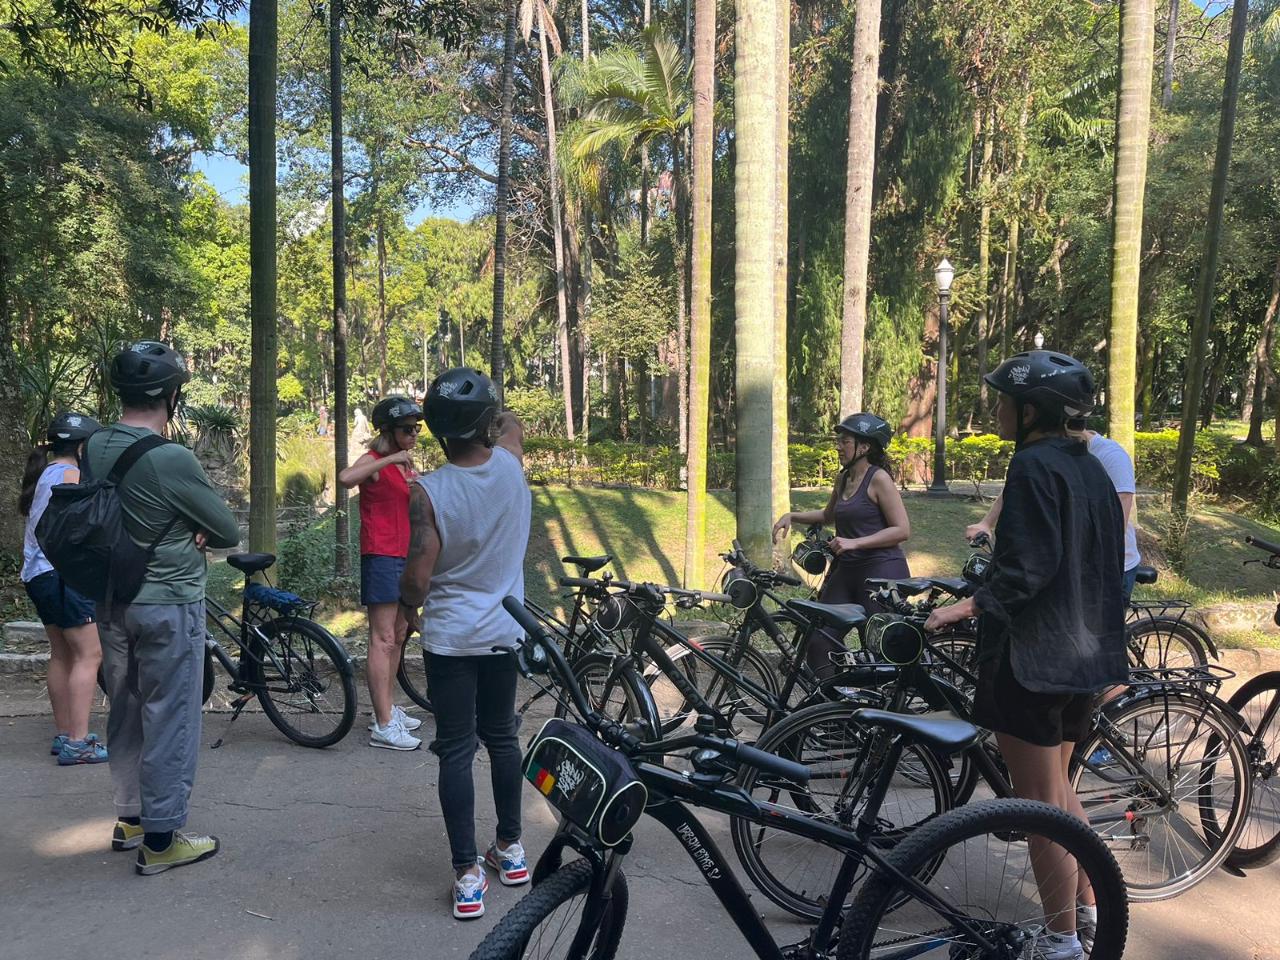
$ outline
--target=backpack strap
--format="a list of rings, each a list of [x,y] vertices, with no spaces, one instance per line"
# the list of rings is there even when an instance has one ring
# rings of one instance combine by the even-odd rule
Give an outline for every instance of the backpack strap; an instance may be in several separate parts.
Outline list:
[[[119,486],[133,467],[145,454],[158,447],[173,442],[157,434],[154,433],[136,440],[120,454],[108,475],[108,482]],[[148,548],[149,552],[154,552],[158,545],[171,531],[180,518],[180,514],[175,512],[173,516],[154,539]]]
[[[118,486],[141,457],[157,447],[172,442],[157,434],[153,433],[136,440],[120,454],[108,475],[108,482]]]

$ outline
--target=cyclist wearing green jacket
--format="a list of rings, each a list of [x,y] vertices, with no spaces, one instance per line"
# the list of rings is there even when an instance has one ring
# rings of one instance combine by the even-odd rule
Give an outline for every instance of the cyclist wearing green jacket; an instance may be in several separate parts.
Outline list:
[[[114,850],[138,849],[135,871],[145,876],[213,857],[220,845],[216,837],[177,834],[185,824],[198,756],[201,721],[205,633],[205,547],[236,547],[240,536],[234,516],[210,483],[192,452],[178,443],[167,443],[145,452],[118,488],[126,528],[137,543],[150,544],[164,531],[149,564],[142,587],[131,602],[99,610],[106,682],[110,703],[108,734],[117,821],[111,842]],[[110,364],[110,380],[124,407],[120,420],[89,438],[85,455],[91,476],[106,478],[121,454],[139,439],[164,432],[179,403],[182,385],[190,378],[184,358],[163,343],[142,340],[121,351]]]

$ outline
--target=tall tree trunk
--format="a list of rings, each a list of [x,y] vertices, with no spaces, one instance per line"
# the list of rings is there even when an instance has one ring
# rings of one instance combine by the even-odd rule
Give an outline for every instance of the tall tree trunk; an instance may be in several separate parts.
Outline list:
[[[575,439],[570,346],[566,297],[565,255],[560,198],[555,115],[552,91],[551,69],[543,7],[538,5],[538,26],[543,88],[544,107],[548,142],[549,188],[552,219],[552,233],[556,279],[558,335],[560,354],[561,382],[564,405],[566,435],[569,440]]]
[[[690,384],[688,406],[687,500],[684,569],[684,586],[695,590],[704,584],[704,559],[706,543],[706,504],[711,348],[711,235],[714,127],[714,81],[716,18],[716,0],[696,0],[694,9],[692,146],[690,162],[692,169],[692,205],[690,335]]]
[[[379,395],[386,396],[388,389],[387,357],[388,341],[388,330],[385,283],[387,270],[387,261],[384,220],[380,211],[376,217],[375,234],[378,269],[378,297],[379,325],[378,332],[379,354]],[[377,199],[375,186],[374,200],[376,204]]]
[[[514,69],[518,15],[518,0],[507,0],[503,47],[499,152],[495,204],[495,229],[493,303],[490,349],[491,377],[498,392],[498,404],[503,406],[505,386],[505,357],[504,334],[505,306],[505,282],[507,251],[507,221],[509,209],[511,148],[514,96]]]
[[[1256,447],[1263,447],[1262,426],[1267,386],[1271,379],[1271,359],[1275,320],[1280,303],[1280,258],[1278,256],[1274,273],[1271,294],[1263,319],[1262,330],[1254,353],[1255,379],[1252,392],[1252,407],[1248,417],[1250,424],[1246,443]]]
[[[774,241],[776,201],[776,25],[775,0],[738,0],[736,7],[735,52],[735,240],[736,534],[750,558],[761,565],[771,561],[774,340]]]
[[[1025,75],[1023,84],[1024,94],[1020,111],[1014,163],[1015,201],[1014,214],[1008,222],[1008,232],[1004,298],[1004,313],[1001,331],[1001,360],[1009,356],[1013,334],[1017,329],[1020,318],[1020,305],[1017,280],[1020,237],[1020,214],[1022,199],[1019,179],[1025,156],[1026,136],[1032,99],[1029,75]]]
[[[333,2],[329,6],[331,162],[332,263],[334,399],[333,432],[335,443],[335,477],[348,466],[348,437],[347,306],[345,252],[346,224],[344,192],[343,108],[341,34],[341,3]],[[342,578],[350,574],[349,522],[348,516],[349,500],[347,488],[335,483],[335,575]]]
[[[689,384],[688,361],[688,280],[686,256],[688,249],[688,193],[684,157],[684,145],[678,137],[673,142],[673,173],[672,180],[676,246],[674,257],[676,268],[676,304],[677,316],[675,342],[676,388],[676,420],[679,451],[683,454],[688,450],[688,398]]]
[[[1173,91],[1174,61],[1176,49],[1179,8],[1179,0],[1169,0],[1169,4],[1164,59],[1162,90],[1162,106],[1165,111],[1171,110]]]
[[[582,0],[581,5],[581,26],[582,60],[585,65],[590,59],[590,33],[588,0]]]
[[[650,177],[649,150],[647,141],[640,146],[640,164],[641,172],[640,195],[640,241],[642,249],[648,248],[650,233]],[[644,29],[649,28],[651,15],[651,5],[650,0],[644,0],[642,23]]]
[[[845,224],[843,313],[841,339],[840,415],[845,416],[864,408],[864,360],[867,311],[867,285],[875,163],[877,103],[880,42],[881,0],[856,0],[848,133],[845,203]]]
[[[1205,354],[1210,333],[1215,295],[1217,269],[1238,96],[1238,91],[1248,14],[1248,0],[1234,0],[1218,137],[1197,296],[1197,308],[1190,344],[1183,398],[1183,414],[1175,467],[1172,505],[1175,517],[1185,517],[1191,482],[1191,471],[1201,387],[1204,381]]]
[[[627,395],[627,372],[625,360],[621,357],[616,357],[614,361],[615,365],[615,374],[612,379],[613,395],[613,400],[619,427],[620,438],[624,441],[630,440],[630,422]]]
[[[776,66],[775,71],[775,103],[776,117],[775,170],[777,194],[774,210],[774,345],[772,479],[772,516],[776,517],[790,510],[789,442],[789,367],[787,354],[789,241],[789,107],[791,0],[774,0],[776,20],[775,31]],[[779,544],[777,549],[789,555],[789,544]],[[869,101],[874,110],[874,89]]]
[[[1108,374],[1109,435],[1133,455],[1137,330],[1144,191],[1146,175],[1154,37],[1154,0],[1123,0],[1121,8],[1120,45],[1120,79],[1117,110],[1113,210],[1114,221],[1111,266],[1111,315]]]
[[[592,246],[594,218],[589,208],[584,213],[584,227],[580,263],[579,324],[581,340],[580,358],[581,372],[581,424],[580,433],[585,442],[590,440],[590,383],[591,353],[589,335],[592,305],[592,288],[594,263]]]
[[[277,70],[277,0],[252,0],[249,13],[249,65],[248,78],[250,249],[251,362],[250,367],[250,469],[249,550],[274,554],[276,541],[276,507],[275,466],[276,462],[277,342],[276,288],[277,280],[275,107]]]
[[[10,256],[6,244],[0,243],[0,487],[9,495],[21,487],[24,466],[31,440],[24,422],[21,383],[17,358],[13,349],[12,312],[9,297]],[[0,551],[18,555],[22,548],[25,525],[22,517],[7,502],[5,508],[0,510]],[[5,210],[0,206],[0,236],[7,235],[4,231]],[[0,188],[0,198],[5,194]]]
[[[988,351],[991,334],[990,289],[990,246],[991,190],[995,127],[995,104],[992,96],[984,115],[984,129],[981,166],[978,189],[980,206],[978,244],[978,312],[975,323],[979,388],[978,408],[973,412],[980,423],[986,423],[989,409],[988,388],[985,378],[988,365]]]
[[[1144,430],[1151,431],[1151,412],[1153,408],[1155,392],[1155,375],[1159,350],[1159,346],[1153,334],[1145,337],[1143,356],[1143,368],[1141,376],[1141,422]]]

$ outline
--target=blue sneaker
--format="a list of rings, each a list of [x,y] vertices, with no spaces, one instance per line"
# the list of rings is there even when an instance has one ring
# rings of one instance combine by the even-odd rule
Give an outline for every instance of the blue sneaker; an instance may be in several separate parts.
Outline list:
[[[56,756],[60,754],[62,746],[70,739],[66,734],[58,733],[52,740],[50,754]]]
[[[517,841],[512,843],[504,849],[499,849],[496,843],[492,844],[486,853],[484,859],[485,864],[496,871],[503,885],[516,886],[529,882],[529,873],[525,853],[521,844]]]
[[[108,753],[107,749],[94,734],[90,734],[82,741],[68,740],[62,745],[57,761],[59,765],[68,765],[91,764],[108,762]]]
[[[1088,764],[1096,768],[1102,768],[1114,764],[1115,760],[1114,756],[1108,748],[1104,747],[1099,747],[1090,756],[1088,760]]]
[[[478,918],[484,914],[483,898],[488,886],[483,861],[477,860],[480,870],[479,876],[468,873],[455,880],[453,887],[453,915],[456,919],[465,920]]]

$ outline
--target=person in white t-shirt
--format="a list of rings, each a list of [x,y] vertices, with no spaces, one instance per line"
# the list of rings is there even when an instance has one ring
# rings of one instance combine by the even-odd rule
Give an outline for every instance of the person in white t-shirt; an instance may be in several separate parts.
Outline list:
[[[521,842],[521,760],[515,704],[517,670],[512,650],[521,630],[501,605],[505,596],[524,597],[523,564],[530,530],[531,495],[523,474],[523,428],[513,412],[498,413],[497,392],[489,378],[477,370],[457,367],[440,375],[430,386],[423,406],[427,425],[444,449],[448,463],[411,483],[409,552],[400,582],[398,636],[420,628],[430,696],[436,723],[436,736],[430,748],[440,759],[438,790],[454,867],[453,916],[463,920],[483,916],[488,865],[508,887],[529,882],[529,871]],[[497,820],[496,837],[482,858],[476,855],[473,766],[478,738],[484,741],[489,757]]]
[[[1136,538],[1135,514],[1136,482],[1134,465],[1126,450],[1117,442],[1085,428],[1083,421],[1068,421],[1067,435],[1086,441],[1090,453],[1099,460],[1110,478],[1122,505],[1125,521],[1125,545],[1123,598],[1127,607],[1135,585],[1137,569],[1141,561]],[[982,532],[993,540],[995,526],[1003,504],[1003,494],[1000,494],[984,518],[966,528],[965,537],[971,540]]]

